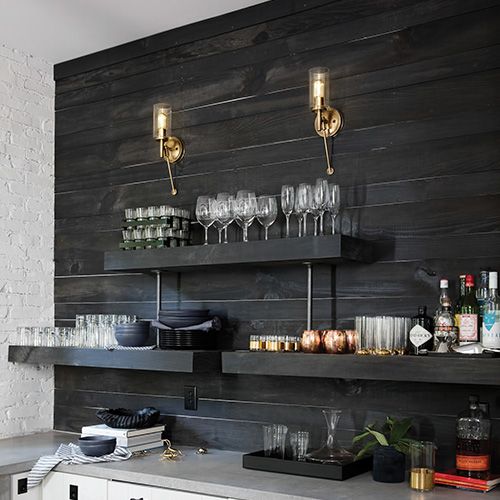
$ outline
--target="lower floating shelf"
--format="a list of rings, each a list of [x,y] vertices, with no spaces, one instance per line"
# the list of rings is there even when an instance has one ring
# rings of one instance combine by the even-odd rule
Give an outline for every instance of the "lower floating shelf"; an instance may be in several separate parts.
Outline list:
[[[222,372],[229,374],[240,374],[351,379],[421,382],[434,383],[487,385],[500,385],[500,358],[476,358],[427,356],[369,356],[296,353],[284,353],[236,351],[222,353]]]
[[[32,347],[11,345],[9,349],[8,360],[12,362],[35,364],[114,368],[170,372],[180,372],[187,373],[220,371],[221,365],[220,351],[194,351],[160,350],[135,351],[119,350],[110,351],[103,349],[92,349],[69,347]]]

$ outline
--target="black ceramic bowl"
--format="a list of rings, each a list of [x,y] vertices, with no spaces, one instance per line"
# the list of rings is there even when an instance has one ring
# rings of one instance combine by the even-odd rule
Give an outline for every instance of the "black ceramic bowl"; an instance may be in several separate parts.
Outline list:
[[[159,312],[159,316],[178,317],[190,316],[191,317],[202,316],[206,316],[210,313],[208,309],[183,309],[181,310],[162,310]]]
[[[152,407],[147,407],[136,411],[120,408],[116,409],[102,410],[97,411],[96,414],[97,418],[110,427],[115,428],[128,429],[153,427],[158,421],[161,413],[156,409]]]
[[[150,322],[142,321],[141,322],[122,324],[118,324],[114,326],[115,331],[138,332],[149,331],[150,326]]]
[[[142,332],[129,332],[119,331],[115,330],[115,337],[117,341],[120,346],[129,347],[140,347],[144,346],[148,344],[149,334],[149,330]]]
[[[116,438],[112,437],[102,436],[86,436],[82,437],[78,440],[78,444],[83,454],[90,456],[101,456],[113,453],[116,447]]]
[[[160,316],[160,322],[172,328],[180,328],[189,327],[203,323],[211,319],[209,316],[199,317],[188,317],[190,316],[182,317],[172,317]]]

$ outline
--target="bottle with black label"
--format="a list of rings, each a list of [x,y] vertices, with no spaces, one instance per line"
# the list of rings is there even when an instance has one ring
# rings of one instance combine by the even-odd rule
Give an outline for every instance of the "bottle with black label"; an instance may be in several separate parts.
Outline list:
[[[432,318],[427,315],[427,306],[418,306],[418,314],[412,318],[412,326],[419,325],[429,332],[432,335],[433,333],[434,323]],[[421,350],[432,351],[433,348],[434,340],[432,336],[424,343],[416,347],[412,344],[412,354],[418,354]]]
[[[487,479],[490,467],[491,440],[490,439],[491,423],[486,411],[487,407],[485,403],[479,403],[479,396],[469,396],[469,408],[458,415],[456,430],[457,434],[456,451],[456,464],[457,474],[470,478]]]

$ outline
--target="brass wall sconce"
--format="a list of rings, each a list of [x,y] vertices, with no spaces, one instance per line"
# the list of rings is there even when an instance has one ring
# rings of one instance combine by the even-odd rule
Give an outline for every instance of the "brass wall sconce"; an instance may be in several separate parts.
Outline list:
[[[343,117],[340,111],[334,108],[329,106],[329,69],[324,67],[316,67],[309,70],[310,105],[312,112],[316,114],[314,125],[317,134],[323,138],[325,152],[327,163],[327,174],[331,176],[334,172],[334,168],[332,167],[330,158],[333,154],[333,138],[339,133],[343,126]],[[332,152],[329,151],[327,138],[332,136]]]
[[[185,152],[185,148],[182,140],[171,135],[172,125],[172,110],[170,105],[165,103],[156,103],[153,108],[153,137],[160,142],[160,157],[164,159],[167,164],[171,186],[171,194],[175,196],[178,193],[173,180],[171,165],[181,160],[184,156]]]

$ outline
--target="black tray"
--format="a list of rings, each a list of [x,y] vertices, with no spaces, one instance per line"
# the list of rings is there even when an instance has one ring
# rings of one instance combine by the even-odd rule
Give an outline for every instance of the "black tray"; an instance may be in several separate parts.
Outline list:
[[[260,451],[243,455],[243,468],[272,472],[289,474],[342,481],[371,470],[372,468],[372,457],[364,458],[345,465],[325,464],[302,461],[296,461],[288,459],[283,459],[265,456],[263,451]]]

